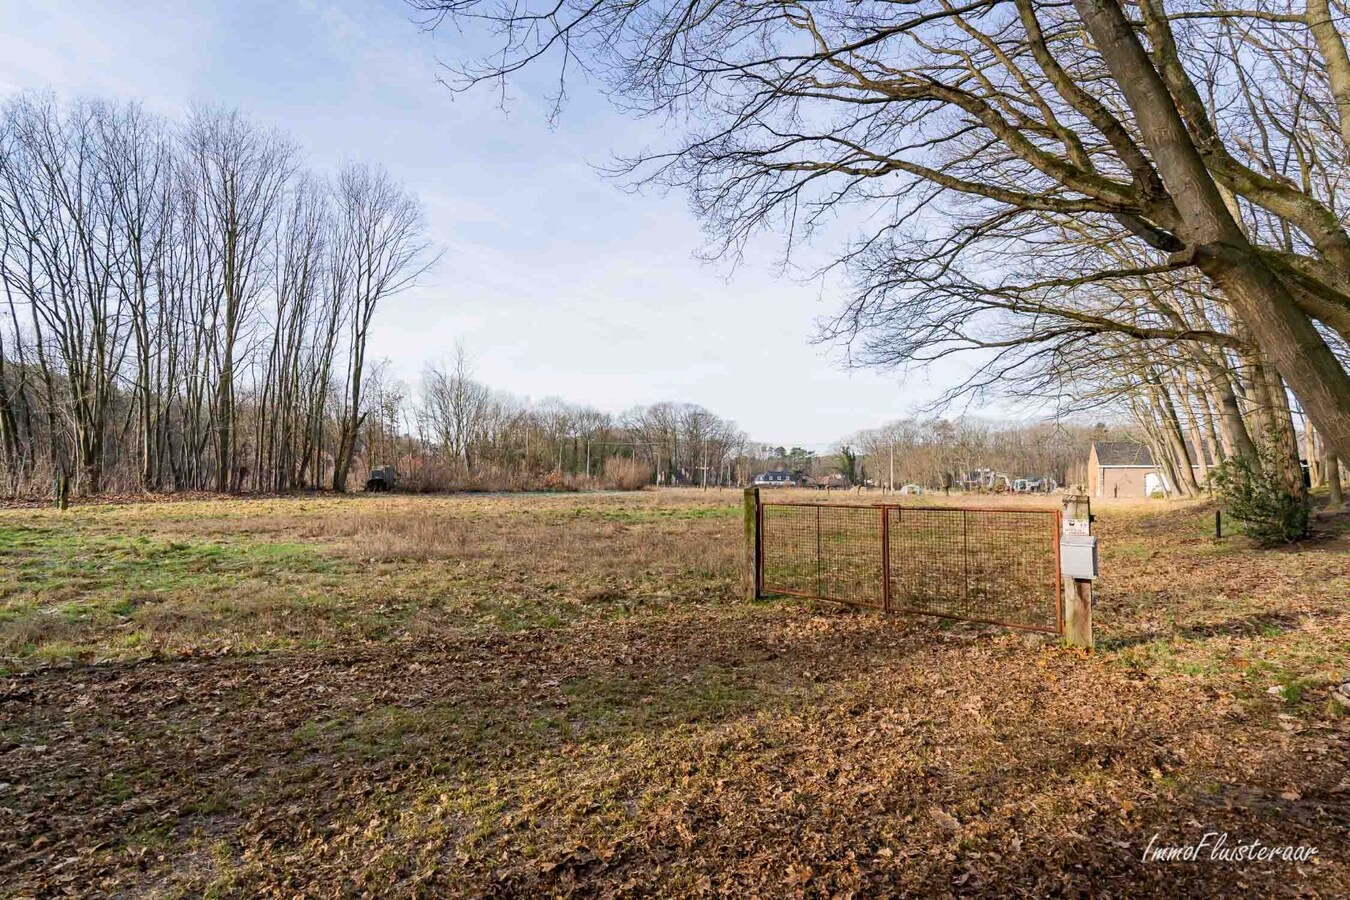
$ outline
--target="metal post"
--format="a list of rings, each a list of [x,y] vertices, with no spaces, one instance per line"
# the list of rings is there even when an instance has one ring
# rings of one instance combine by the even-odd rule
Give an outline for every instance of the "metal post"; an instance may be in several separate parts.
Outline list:
[[[963,598],[965,602],[969,603],[970,589],[970,563],[968,529],[968,513],[963,509],[962,516],[963,554],[964,568],[964,587]]]
[[[890,585],[891,580],[890,571],[889,507],[881,506],[882,523],[881,533],[882,547],[882,594],[883,610],[889,613],[891,608]]]
[[[823,596],[824,592],[823,587],[823,568],[821,512],[821,507],[817,505],[816,510],[817,554],[817,587],[816,592],[817,596]]]
[[[1055,550],[1055,586],[1056,608],[1056,629],[1062,636],[1065,628],[1065,605],[1064,596],[1061,537],[1063,533],[1063,517],[1062,510],[1055,510],[1051,524],[1052,530],[1052,540]]]

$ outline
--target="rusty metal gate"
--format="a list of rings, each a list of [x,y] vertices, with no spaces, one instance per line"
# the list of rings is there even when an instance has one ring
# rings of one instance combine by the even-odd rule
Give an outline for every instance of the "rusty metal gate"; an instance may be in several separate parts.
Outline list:
[[[926,614],[1056,634],[1063,632],[1059,554],[1060,510],[973,507],[924,507],[889,505],[841,505],[795,502],[765,502],[757,506],[755,573],[757,591],[841,602],[891,611]]]

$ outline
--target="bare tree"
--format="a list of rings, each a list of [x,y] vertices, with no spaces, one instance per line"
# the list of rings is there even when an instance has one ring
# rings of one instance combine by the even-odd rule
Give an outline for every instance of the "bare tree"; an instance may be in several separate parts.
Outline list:
[[[53,473],[76,474],[78,490],[94,494],[114,482],[119,489],[284,489],[317,482],[340,448],[342,466],[349,466],[362,413],[367,335],[379,300],[404,286],[417,274],[422,248],[416,204],[382,175],[355,166],[343,173],[334,192],[324,180],[299,172],[296,148],[282,135],[259,130],[236,112],[198,110],[178,129],[133,105],[83,101],[62,105],[53,96],[25,94],[0,105],[0,403],[0,460],[12,491],[39,489]]]
[[[216,373],[213,407],[215,449],[215,489],[223,491],[239,488],[235,396],[239,345],[251,323],[268,276],[266,254],[287,183],[294,170],[295,147],[283,136],[258,130],[236,111],[194,110],[184,134],[188,170],[198,192],[195,211],[206,239],[202,244],[211,327],[209,357]]]
[[[384,171],[363,165],[349,165],[340,172],[335,189],[337,229],[334,239],[334,280],[344,305],[350,306],[347,372],[333,480],[333,490],[344,491],[357,437],[366,412],[361,403],[367,339],[375,311],[380,301],[412,286],[433,262],[427,257],[428,245],[424,238],[425,226],[420,205]]]
[[[492,413],[492,396],[488,388],[475,380],[466,348],[461,343],[456,345],[455,357],[451,368],[433,365],[424,371],[422,389],[422,404],[432,431],[446,455],[469,472],[473,472],[476,440],[486,432],[487,419]]]
[[[124,308],[129,298],[115,287],[127,236],[115,198],[120,174],[107,165],[106,141],[115,111],[99,103],[78,103],[63,114],[52,97],[21,96],[6,107],[8,145],[0,161],[0,188],[4,194],[0,225],[8,234],[4,274],[7,292],[21,297],[30,312],[34,346],[43,384],[53,466],[64,472],[70,464],[78,471],[80,490],[98,494],[102,484],[109,417],[116,380],[126,348]]]

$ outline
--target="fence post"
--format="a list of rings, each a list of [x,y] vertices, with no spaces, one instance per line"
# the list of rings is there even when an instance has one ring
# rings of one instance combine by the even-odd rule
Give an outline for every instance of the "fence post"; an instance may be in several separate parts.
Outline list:
[[[891,578],[890,571],[889,506],[882,505],[881,510],[882,574],[882,597],[883,609],[886,613],[891,611],[890,583]]]
[[[759,488],[749,487],[744,490],[743,503],[745,542],[742,578],[743,593],[746,600],[753,601],[760,598],[760,538],[759,534],[760,520],[760,503]]]
[[[1062,530],[1060,551],[1064,612],[1064,636],[1069,645],[1088,648],[1094,647],[1092,622],[1093,584],[1097,569],[1095,539],[1092,535],[1092,518],[1089,499],[1085,494],[1067,496],[1063,501]]]

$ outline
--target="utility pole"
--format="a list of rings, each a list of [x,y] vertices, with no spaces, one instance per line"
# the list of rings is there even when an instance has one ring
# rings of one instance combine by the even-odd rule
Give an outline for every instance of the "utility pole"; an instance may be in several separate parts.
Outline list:
[[[889,466],[888,489],[889,493],[894,491],[894,444],[892,440],[889,446]]]

